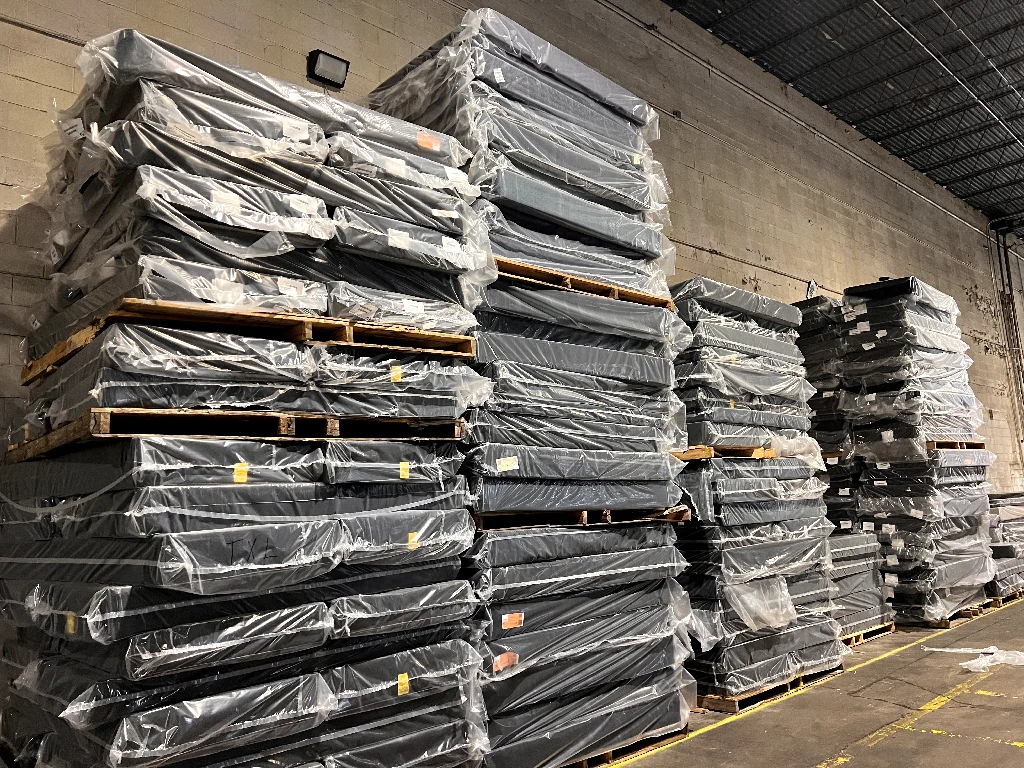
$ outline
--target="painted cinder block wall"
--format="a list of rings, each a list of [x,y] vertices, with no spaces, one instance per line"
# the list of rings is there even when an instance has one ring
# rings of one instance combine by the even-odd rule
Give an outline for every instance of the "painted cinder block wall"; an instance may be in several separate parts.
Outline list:
[[[954,296],[962,308],[962,325],[973,352],[972,382],[987,411],[983,431],[1000,458],[992,479],[1003,489],[1023,488],[1019,405],[1013,406],[986,219],[696,26],[657,0],[493,0],[491,5],[661,108],[662,139],[653,146],[672,183],[672,238],[678,243],[677,279],[703,274],[789,302],[804,298],[808,279],[835,296],[843,287],[889,275],[917,274]],[[46,214],[24,198],[45,176],[51,105],[68,106],[82,81],[74,66],[79,42],[121,27],[132,27],[217,58],[295,82],[304,82],[305,52],[318,47],[353,61],[344,97],[362,101],[370,89],[459,22],[467,3],[445,0],[97,0],[0,0],[0,418],[6,423],[18,409],[23,395],[18,376],[26,314],[45,284],[46,268],[34,257],[45,240]]]

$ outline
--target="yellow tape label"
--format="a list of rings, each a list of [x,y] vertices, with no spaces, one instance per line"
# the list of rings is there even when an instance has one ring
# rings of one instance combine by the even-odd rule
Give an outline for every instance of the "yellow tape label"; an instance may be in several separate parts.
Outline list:
[[[249,465],[245,462],[239,462],[234,465],[233,476],[234,483],[247,483],[248,477]]]
[[[77,630],[77,615],[73,614],[66,614],[66,633],[70,635],[76,634]]]
[[[402,696],[408,694],[410,691],[410,684],[409,675],[405,673],[398,674],[397,683],[397,695]]]
[[[408,550],[412,551],[418,549],[420,545],[419,538],[420,534],[417,530],[417,532],[410,532],[408,535]]]
[[[400,461],[399,464],[399,473],[400,479],[409,479],[410,475],[410,462],[406,461]]]
[[[390,371],[390,378],[391,382],[402,382],[402,366],[391,366]]]

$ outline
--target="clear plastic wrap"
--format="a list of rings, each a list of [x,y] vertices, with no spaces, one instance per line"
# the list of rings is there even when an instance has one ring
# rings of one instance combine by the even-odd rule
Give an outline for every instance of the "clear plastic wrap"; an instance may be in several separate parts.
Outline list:
[[[327,313],[327,289],[322,283],[279,277],[240,270],[211,267],[157,257],[143,256],[132,264],[114,270],[114,276],[98,284],[85,284],[68,291],[78,296],[75,301],[32,332],[27,339],[27,353],[33,357],[41,355],[75,331],[88,325],[97,317],[118,306],[123,298],[133,298],[160,301],[185,302],[246,311],[263,311],[322,315]]]
[[[474,477],[470,483],[475,495],[474,510],[478,513],[600,510],[663,510],[677,506],[682,493],[672,480],[620,482],[585,480],[554,480],[506,479],[486,477]]]
[[[575,449],[542,448],[492,443],[487,443],[473,447],[467,455],[467,467],[472,474],[485,477],[547,479],[563,480],[640,481],[671,480],[682,470],[685,464],[668,453],[635,453],[619,451],[587,451]]]
[[[359,483],[393,483],[401,481],[407,483],[443,483],[454,479],[462,465],[464,457],[456,443],[406,443],[386,441],[358,441],[354,442],[330,442],[324,450],[324,481],[334,484]]]
[[[230,101],[304,119],[318,125],[327,133],[344,132],[432,159],[459,168],[469,159],[469,154],[455,139],[340,100],[325,94],[244,69],[224,64],[133,30],[118,30],[87,43],[77,62],[85,81],[82,95],[63,117],[65,121],[79,116],[85,124],[97,121],[103,124],[115,116],[125,90],[141,78],[189,89]],[[282,133],[289,123],[283,120]]]
[[[907,297],[915,302],[932,308],[947,315],[951,318],[950,322],[955,324],[959,314],[959,310],[954,299],[929,285],[917,277],[893,279],[847,288],[844,293],[844,308],[856,308],[868,301],[898,297]]]
[[[727,602],[739,615],[744,624],[752,631],[768,628],[782,629],[797,620],[796,609],[790,596],[786,580],[780,577],[768,577],[741,584],[725,585],[724,591]]]
[[[704,305],[713,307],[716,311],[731,315],[740,315],[743,319],[752,318],[765,322],[767,327],[796,328],[800,326],[802,315],[797,307],[779,302],[764,296],[718,282],[706,277],[698,277],[672,287],[672,297],[677,301],[693,299]]]
[[[508,219],[495,205],[482,201],[475,205],[488,225],[492,251],[496,257],[563,272],[644,292],[665,298],[669,297],[666,276],[658,262],[638,260],[632,252],[607,246],[580,242],[578,236],[574,237],[569,233],[549,233],[541,230],[543,222],[535,222],[532,228]]]
[[[686,362],[685,357],[675,365],[675,374],[678,388],[684,390],[696,387],[708,388],[727,398],[743,402],[753,397],[771,397],[786,401],[796,406],[807,403],[816,391],[801,374],[781,372],[763,368],[759,365],[748,365],[745,361],[716,358],[699,359],[693,362]],[[749,358],[746,360],[760,360],[760,358]]]
[[[489,567],[474,575],[472,582],[483,600],[490,601],[516,600],[563,594],[646,581],[654,581],[678,576],[686,568],[686,562],[674,546],[662,546],[626,552],[615,552],[564,558],[554,561]]]
[[[632,303],[586,294],[539,288],[529,289],[508,283],[499,282],[488,289],[478,310],[524,318],[586,332],[651,342],[664,347],[666,357],[673,358],[689,346],[692,336],[687,326],[673,313],[663,308]]]
[[[489,530],[479,532],[471,550],[465,556],[474,567],[482,570],[507,566],[594,555],[671,546],[677,539],[672,525],[665,523],[607,527],[562,527],[548,526],[525,528]]]
[[[412,326],[425,330],[433,330],[450,333],[465,334],[478,324],[472,313],[460,305],[450,302],[419,298],[404,294],[370,288],[343,281],[333,281],[327,284],[329,311],[330,316],[358,321]]]
[[[776,437],[795,439],[801,436],[798,431],[748,425],[694,421],[687,424],[688,441],[690,445],[698,445],[722,447],[738,446],[743,447],[756,446],[771,447]]]
[[[467,424],[470,441],[474,443],[499,443],[558,448],[593,450],[652,452],[666,451],[679,445],[679,441],[656,424],[642,423],[636,426],[602,421],[583,421],[581,417],[565,418],[547,418],[505,413],[488,409],[477,409],[467,412]]]
[[[675,381],[671,361],[656,356],[585,347],[578,345],[523,338],[506,334],[477,332],[477,361],[481,363],[493,363],[501,360],[588,375],[607,377],[652,388],[668,388]]]
[[[328,607],[332,638],[380,635],[387,632],[405,632],[413,629],[454,622],[469,618],[475,609],[478,601],[469,583],[460,579],[434,584],[404,588],[376,594],[371,593],[335,598]]]
[[[746,330],[704,321],[692,323],[693,337],[693,345],[699,347],[713,347],[742,355],[772,358],[796,365],[803,364],[804,358],[798,346],[794,343],[773,339],[762,334],[752,333]]]

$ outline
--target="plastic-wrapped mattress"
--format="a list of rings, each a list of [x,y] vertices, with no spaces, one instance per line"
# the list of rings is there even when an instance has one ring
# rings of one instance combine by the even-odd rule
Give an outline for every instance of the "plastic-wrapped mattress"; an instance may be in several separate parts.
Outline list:
[[[478,408],[467,412],[467,425],[471,443],[497,443],[567,449],[610,451],[655,452],[678,446],[678,442],[656,424],[631,425],[600,421],[590,421],[574,418],[543,418]]]
[[[628,509],[633,510],[673,508],[680,500],[682,494],[672,480],[654,481],[621,481],[504,479],[492,477],[474,477],[471,481],[471,488],[476,497],[474,509],[479,513],[527,511],[571,511],[593,509]]]
[[[702,304],[713,307],[715,311],[763,320],[769,327],[798,328],[801,322],[801,312],[797,307],[773,300],[764,296],[720,283],[705,277],[698,277],[672,287],[673,298],[677,300],[695,299]]]
[[[493,443],[487,443],[473,447],[467,455],[467,469],[475,476],[502,478],[552,479],[556,480],[641,481],[671,480],[683,469],[683,463],[670,454],[615,451],[588,451],[573,449],[542,448]]]

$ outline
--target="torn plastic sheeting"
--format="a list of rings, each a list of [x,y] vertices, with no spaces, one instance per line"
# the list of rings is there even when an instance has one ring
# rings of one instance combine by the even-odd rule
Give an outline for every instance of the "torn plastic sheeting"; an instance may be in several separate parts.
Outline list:
[[[329,311],[329,316],[363,322],[370,322],[388,325],[407,325],[422,329],[459,334],[465,334],[478,324],[473,314],[459,304],[369,288],[343,281],[332,281],[327,284]]]
[[[532,528],[498,529],[478,532],[475,542],[465,558],[479,569],[499,568],[513,565],[554,561],[589,555],[598,555],[672,546],[676,540],[675,530],[669,523],[649,523],[623,526],[591,528],[544,526]]]
[[[739,615],[748,628],[753,631],[768,627],[779,628],[785,627],[796,620],[797,614],[788,590],[786,581],[781,576],[750,581],[744,584],[729,584],[724,587],[724,593],[729,604]]]
[[[119,30],[88,42],[77,61],[86,83],[81,96],[66,113],[66,117],[82,116],[84,122],[105,121],[100,115],[119,104],[124,89],[143,79],[184,87],[216,97],[301,118],[317,124],[328,134],[341,131],[396,147],[458,167],[468,161],[469,153],[452,138],[321,93],[258,73],[225,64],[133,30]]]

